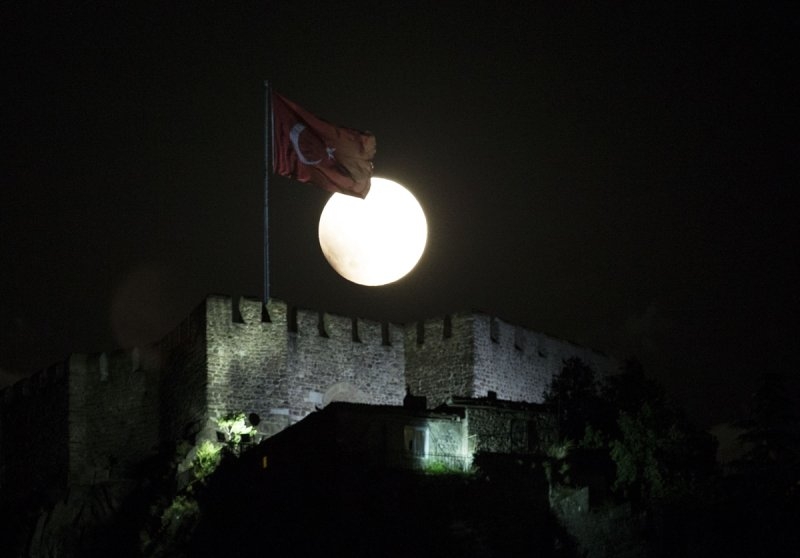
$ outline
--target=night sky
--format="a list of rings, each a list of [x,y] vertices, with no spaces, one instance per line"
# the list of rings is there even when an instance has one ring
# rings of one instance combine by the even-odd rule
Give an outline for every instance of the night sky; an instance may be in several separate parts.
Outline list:
[[[0,8],[2,155],[0,198],[0,365],[3,383],[79,352],[92,352],[156,341],[211,293],[260,297],[262,291],[264,79],[285,96],[333,123],[372,131],[377,137],[376,175],[400,181],[419,198],[429,222],[428,248],[415,272],[393,285],[369,289],[349,283],[328,267],[317,242],[317,223],[328,192],[276,176],[270,181],[272,296],[303,307],[400,323],[460,310],[477,310],[625,358],[635,355],[701,425],[742,417],[761,373],[774,371],[797,377],[798,255],[798,90],[798,16],[780,3],[722,5],[633,3],[329,2],[294,0],[205,9],[185,3],[113,8],[102,2],[20,4]]]

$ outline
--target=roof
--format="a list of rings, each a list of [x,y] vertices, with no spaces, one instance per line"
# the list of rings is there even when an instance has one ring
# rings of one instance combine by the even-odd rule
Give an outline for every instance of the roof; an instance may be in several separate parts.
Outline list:
[[[436,409],[437,412],[453,412],[447,409],[460,408],[477,408],[501,410],[510,410],[534,412],[547,412],[547,406],[540,403],[532,403],[521,401],[502,400],[490,395],[485,397],[478,397],[452,396],[448,398],[447,402]]]

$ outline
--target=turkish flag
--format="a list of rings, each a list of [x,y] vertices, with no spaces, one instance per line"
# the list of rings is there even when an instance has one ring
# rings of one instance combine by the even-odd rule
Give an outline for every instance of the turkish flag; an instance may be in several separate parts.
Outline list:
[[[365,198],[369,190],[373,167],[372,161],[376,152],[376,140],[373,134],[334,125],[315,116],[279,94],[272,92],[271,98],[273,131],[272,143],[273,157],[273,171],[277,174],[313,184],[327,190]]]

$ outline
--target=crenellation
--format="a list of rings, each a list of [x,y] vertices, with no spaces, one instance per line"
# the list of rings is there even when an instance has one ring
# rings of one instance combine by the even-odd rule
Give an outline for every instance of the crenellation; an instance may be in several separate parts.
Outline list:
[[[359,322],[357,318],[351,317],[351,339],[353,343],[362,343],[359,329]],[[382,327],[382,332],[384,331]]]
[[[2,400],[8,404],[19,399],[35,396],[46,391],[63,378],[64,372],[64,368],[63,364],[59,363],[37,371],[28,377],[22,378],[17,382],[2,389]]]
[[[574,357],[579,357],[601,375],[615,374],[618,367],[617,363],[603,354],[568,342],[530,331],[517,332],[514,326],[496,318],[481,315],[476,318],[476,342],[475,387],[482,391],[495,391],[500,398],[513,401],[540,402],[552,376],[560,371],[565,360]],[[524,349],[517,348],[524,342]]]
[[[443,339],[446,339],[452,337],[452,317],[450,314],[446,314],[443,319],[442,324],[442,335]]]
[[[323,312],[319,313],[319,320],[321,324],[321,330],[317,333],[322,337],[326,337],[337,341],[348,342],[352,341],[353,320],[348,317],[335,315]]]
[[[447,337],[444,334],[444,319],[436,319],[434,320],[429,320],[425,321],[424,330],[425,328],[425,337],[432,340],[443,340]]]
[[[0,413],[0,489],[7,497],[9,488],[25,487],[24,498],[37,498],[43,494],[43,488],[56,489],[65,486],[68,454],[67,431],[68,398],[66,377],[57,373],[58,367],[51,366],[3,390]]]
[[[319,313],[315,311],[311,311],[306,309],[298,308],[296,312],[296,318],[297,326],[296,333],[301,336],[314,336],[319,337],[319,330],[318,326],[319,322]]]
[[[488,316],[488,322],[489,338],[491,342],[499,344],[501,342],[500,323],[497,318],[493,316]]]
[[[396,343],[393,341],[392,336],[393,329],[389,323],[384,321],[380,323],[381,333],[381,344],[385,346],[390,346]],[[401,329],[396,337],[402,342],[404,334]]]
[[[382,345],[382,336],[381,323],[362,319],[356,319],[356,323],[358,328],[360,342],[369,345]]]
[[[295,306],[289,306],[287,312],[287,331],[291,333],[298,333],[298,325],[297,316],[298,308]]]
[[[154,451],[158,443],[158,383],[155,371],[132,370],[133,350],[120,350],[115,352],[73,356],[70,360],[69,385],[70,402],[69,409],[70,438],[69,443],[71,447],[69,473],[72,482],[83,483],[99,478],[111,479],[124,478],[130,468],[141,459]]]
[[[244,324],[250,325],[261,324],[262,322],[262,303],[261,299],[240,297],[238,303],[238,308]]]
[[[271,324],[273,327],[281,329],[284,331],[287,329],[287,304],[282,301],[274,299],[270,299],[266,305],[270,318],[269,322],[264,322]]]
[[[603,375],[614,370],[614,361],[600,353],[504,322],[497,317],[466,312],[404,325],[336,315],[291,306],[273,298],[265,304],[270,321],[263,321],[263,303],[257,299],[211,295],[159,343],[126,351],[71,355],[69,360],[3,390],[0,423],[4,445],[10,441],[29,448],[30,442],[8,436],[10,415],[25,417],[26,424],[39,427],[43,437],[51,423],[63,431],[54,461],[30,448],[21,453],[40,465],[42,478],[56,479],[62,469],[72,482],[119,478],[157,445],[184,439],[195,441],[214,434],[213,420],[231,412],[257,413],[261,435],[269,436],[334,401],[401,406],[408,386],[414,395],[425,396],[429,407],[436,407],[452,396],[484,396],[490,391],[505,400],[536,402],[565,359],[578,356]],[[42,418],[35,415],[33,404],[45,399],[52,403]],[[10,467],[10,478],[26,478],[21,459]]]
[[[473,374],[472,370],[474,356],[472,318],[472,314],[452,314],[449,321],[450,337],[444,336],[444,320],[429,320],[410,325],[405,332],[405,359],[406,381],[413,394],[427,396],[429,406],[435,407],[444,402],[452,394],[471,395],[472,391]],[[423,332],[421,342],[419,336]]]

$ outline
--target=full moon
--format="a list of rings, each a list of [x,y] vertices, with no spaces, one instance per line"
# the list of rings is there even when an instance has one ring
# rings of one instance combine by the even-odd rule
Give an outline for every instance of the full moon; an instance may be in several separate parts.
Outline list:
[[[373,177],[368,195],[363,199],[337,193],[333,194],[322,211],[319,223],[319,241],[323,254],[332,267],[342,276],[355,283],[368,286],[384,285],[398,280],[410,272],[420,259],[427,241],[427,223],[423,210],[413,194],[396,182],[382,178]]]

